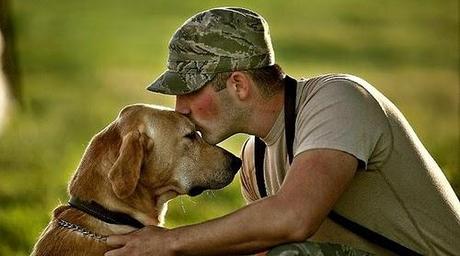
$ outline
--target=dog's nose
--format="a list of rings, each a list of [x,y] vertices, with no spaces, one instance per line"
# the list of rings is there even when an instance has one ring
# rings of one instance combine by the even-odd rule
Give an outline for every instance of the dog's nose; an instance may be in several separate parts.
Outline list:
[[[232,171],[237,172],[240,168],[242,164],[242,161],[237,157],[232,155],[231,158],[231,165],[230,163],[231,169]]]
[[[241,160],[230,152],[226,150],[221,148],[224,152],[224,154],[226,157],[226,158],[230,160],[230,167],[231,171],[235,173],[241,168],[242,162]]]

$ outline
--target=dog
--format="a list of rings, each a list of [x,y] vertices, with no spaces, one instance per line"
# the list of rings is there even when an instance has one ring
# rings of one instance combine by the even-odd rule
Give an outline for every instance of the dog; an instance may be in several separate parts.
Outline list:
[[[206,143],[196,130],[194,125],[187,117],[170,110],[144,104],[134,104],[124,108],[113,122],[92,138],[68,186],[70,198],[69,204],[58,206],[54,211],[50,222],[37,241],[31,255],[36,256],[58,256],[102,255],[111,248],[106,243],[106,237],[113,234],[122,234],[133,231],[147,225],[161,225],[168,201],[179,195],[195,196],[207,189],[219,189],[230,184],[241,165],[241,160],[224,149]]]

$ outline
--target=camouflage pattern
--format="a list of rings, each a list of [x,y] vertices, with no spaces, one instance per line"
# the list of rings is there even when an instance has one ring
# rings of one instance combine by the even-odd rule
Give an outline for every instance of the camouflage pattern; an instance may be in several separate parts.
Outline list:
[[[258,14],[244,8],[215,8],[197,14],[189,19],[175,32],[170,41],[169,45],[168,70],[153,82],[147,89],[154,92],[176,95],[185,94],[197,90],[213,79],[216,73],[229,71],[253,69],[273,65],[275,60],[267,22]]]
[[[368,256],[373,254],[357,249],[347,245],[313,242],[308,241],[301,243],[295,243],[278,246],[270,250],[266,255],[269,256],[340,256],[344,255],[349,256]]]

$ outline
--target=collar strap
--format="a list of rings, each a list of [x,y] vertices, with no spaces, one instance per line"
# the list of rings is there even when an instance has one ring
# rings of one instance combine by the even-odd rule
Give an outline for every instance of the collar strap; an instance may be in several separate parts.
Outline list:
[[[129,215],[124,213],[111,211],[105,208],[101,205],[93,201],[84,201],[80,199],[75,197],[71,197],[68,203],[70,206],[86,213],[100,220],[110,224],[127,225],[137,228],[142,228],[146,226]]]

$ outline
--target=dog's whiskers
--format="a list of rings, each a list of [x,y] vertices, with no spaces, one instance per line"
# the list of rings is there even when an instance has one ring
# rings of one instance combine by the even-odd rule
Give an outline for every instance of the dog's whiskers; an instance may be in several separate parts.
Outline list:
[[[180,198],[180,205],[182,210],[185,215],[186,213],[185,207],[183,201],[183,200],[184,199]]]
[[[212,197],[215,198],[216,198],[216,193],[215,195],[214,191],[210,190],[212,191],[209,191]]]
[[[209,190],[205,192],[206,197],[207,197],[210,198],[208,197],[216,198],[216,196],[214,192],[215,191]]]

